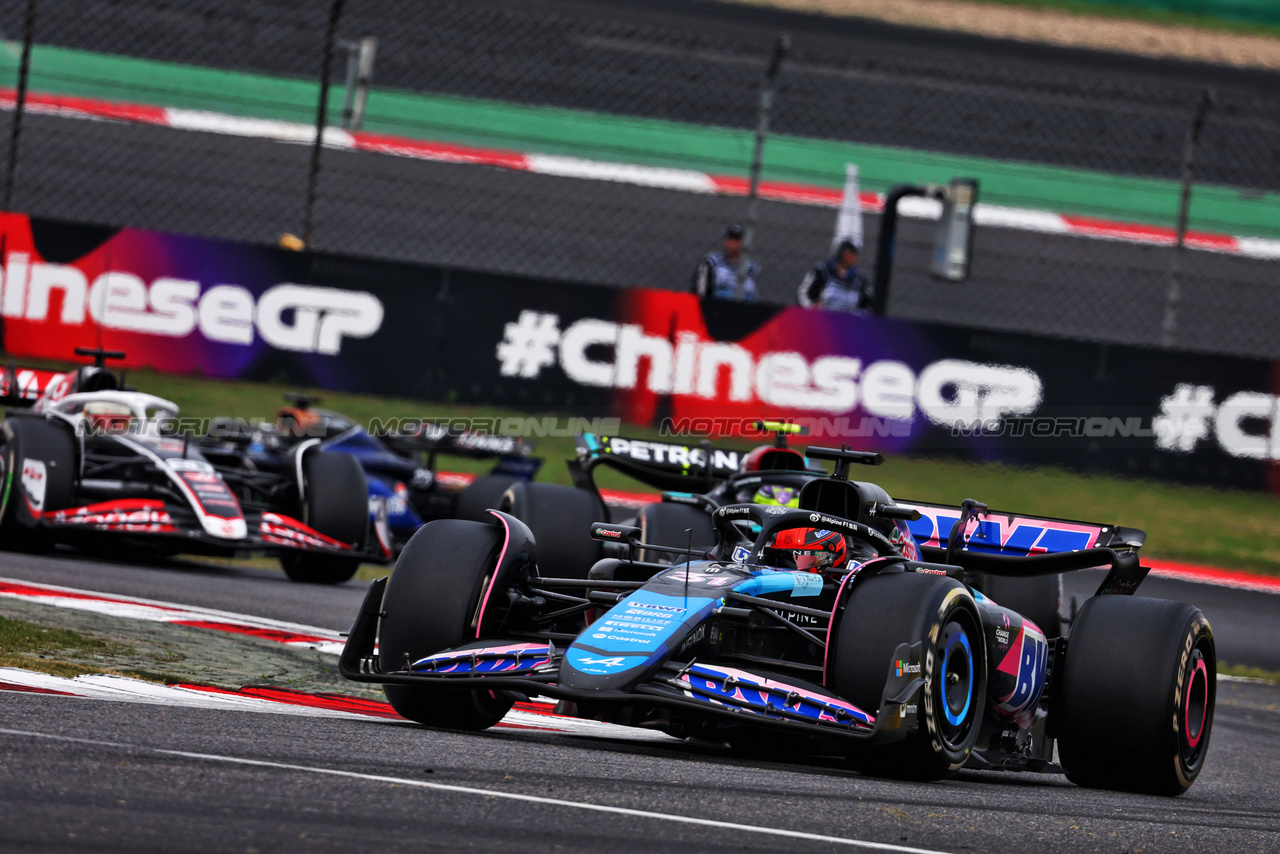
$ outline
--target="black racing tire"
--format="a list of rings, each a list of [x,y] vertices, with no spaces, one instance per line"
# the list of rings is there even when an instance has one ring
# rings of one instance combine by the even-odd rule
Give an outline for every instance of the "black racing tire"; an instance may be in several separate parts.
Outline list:
[[[654,503],[645,506],[639,512],[636,523],[641,530],[641,542],[684,548],[691,544],[694,550],[707,550],[717,543],[717,533],[708,512],[701,508],[676,503]],[[637,556],[639,560],[670,564],[683,561],[681,556],[663,552],[638,550]],[[691,529],[692,540],[685,531]]]
[[[32,512],[24,495],[22,484],[22,469],[26,461],[37,461],[43,465],[43,501],[40,509],[45,513],[74,506],[76,492],[78,443],[68,427],[42,418],[17,416],[7,419],[0,428],[0,464],[3,468],[3,494],[0,498],[0,546],[40,552],[53,544],[47,530],[39,527],[39,517]]]
[[[851,743],[846,751],[850,763],[858,772],[871,776],[918,780],[938,780],[952,775],[966,764],[978,737],[986,705],[987,667],[984,636],[977,606],[968,589],[954,579],[926,574],[892,572],[868,578],[856,585],[838,622],[829,677],[830,688],[866,712],[878,712],[898,644],[925,642],[920,671],[924,682],[923,702],[918,704],[918,726],[901,741],[876,745]]]
[[[1062,578],[1059,574],[1018,578],[998,576],[975,572],[966,572],[965,579],[972,587],[993,600],[998,605],[1013,611],[1030,620],[1043,631],[1047,638],[1061,637],[1064,632],[1061,615],[1063,595]]]
[[[340,542],[362,547],[368,534],[369,521],[368,484],[363,468],[354,456],[341,452],[313,451],[304,458],[302,466],[304,493],[300,506],[299,520],[317,531]],[[280,562],[287,576],[293,581],[320,584],[339,584],[351,579],[361,564],[360,558],[293,552],[279,556]]]
[[[499,508],[503,496],[511,485],[522,479],[512,475],[497,474],[478,477],[464,488],[457,496],[454,509],[454,518],[480,522],[494,518],[486,511]]]
[[[1058,739],[1059,758],[1068,778],[1081,786],[1172,796],[1184,794],[1202,770],[1211,735],[1216,695],[1216,656],[1212,631],[1203,613],[1190,605],[1157,599],[1118,595],[1093,597],[1085,602],[1073,624],[1062,672],[1053,689],[1058,720],[1049,722]]]
[[[591,568],[602,556],[602,543],[591,538],[590,527],[593,522],[608,521],[606,510],[600,499],[590,491],[569,486],[521,481],[512,485],[504,495],[501,509],[521,520],[530,529],[536,544],[539,568],[542,576],[586,579]]]
[[[379,635],[379,660],[382,671],[404,670],[404,664],[477,638],[477,627],[471,625],[477,614],[480,597],[492,575],[503,539],[498,527],[473,521],[448,519],[429,522],[412,535],[398,559],[383,596]],[[426,726],[480,731],[499,723],[514,703],[489,692],[384,684],[385,697],[399,715]]]

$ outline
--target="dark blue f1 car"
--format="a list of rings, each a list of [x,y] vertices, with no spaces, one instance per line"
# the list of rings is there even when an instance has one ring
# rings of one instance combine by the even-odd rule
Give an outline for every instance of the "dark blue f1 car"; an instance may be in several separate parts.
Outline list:
[[[916,779],[940,779],[963,769],[1063,771],[1077,784],[1176,795],[1188,789],[1204,765],[1213,717],[1217,674],[1212,630],[1201,612],[1189,605],[1131,596],[1147,573],[1136,554],[1146,535],[1136,529],[994,513],[973,500],[953,508],[897,505],[879,486],[848,479],[851,463],[880,463],[878,454],[810,447],[808,457],[835,462],[835,473],[803,484],[797,508],[736,503],[709,510],[718,537],[711,551],[641,543],[638,527],[596,523],[581,534],[609,544],[586,578],[564,577],[540,562],[530,530],[513,516],[492,510],[488,524],[454,519],[430,522],[411,538],[390,577],[372,584],[340,660],[348,679],[381,684],[397,713],[427,726],[479,730],[498,723],[516,701],[535,695],[559,699],[566,713],[662,730],[674,736],[749,745],[762,734],[774,745],[789,737],[803,750],[840,750],[861,773]],[[1098,567],[1109,570],[1096,595],[1082,604],[1068,638],[1050,637],[1031,621],[967,586],[965,570],[1021,578]],[[680,555],[676,565],[633,559],[640,550]]]
[[[418,421],[410,428],[372,433],[353,419],[333,411],[313,407],[320,399],[304,393],[285,395],[289,405],[278,410],[276,424],[262,423],[246,431],[235,418],[220,419],[214,426],[217,435],[199,439],[203,452],[226,465],[271,472],[290,469],[300,450],[311,447],[352,456],[364,471],[368,490],[371,525],[384,510],[391,546],[396,553],[426,520],[449,517],[483,519],[485,508],[496,503],[513,483],[531,481],[542,462],[522,439],[450,429],[445,425]],[[494,469],[468,483],[447,482],[435,465],[440,456],[496,461]]]

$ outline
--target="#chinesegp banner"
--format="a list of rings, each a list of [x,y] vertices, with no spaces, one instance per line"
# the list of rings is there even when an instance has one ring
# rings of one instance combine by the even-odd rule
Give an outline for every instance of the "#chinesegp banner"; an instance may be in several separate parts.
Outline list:
[[[611,392],[613,412],[629,422],[652,425],[672,436],[732,436],[761,438],[753,423],[763,417],[807,426],[809,435],[797,441],[895,453],[927,453],[1017,464],[1036,464],[1256,488],[1275,488],[1280,448],[1280,370],[1271,362],[1109,346],[812,310],[697,301],[692,295],[659,291],[617,291],[611,314],[592,314],[573,308],[554,312],[512,304],[494,311],[508,318],[492,353],[500,378],[514,388],[550,386]]]
[[[1043,401],[1043,383],[1034,370],[1020,365],[985,363],[947,356],[947,343],[918,325],[795,308],[758,312],[751,329],[730,340],[710,334],[701,304],[689,295],[654,291],[629,291],[620,296],[617,319],[586,317],[568,320],[559,315],[522,309],[495,350],[501,375],[536,382],[551,372],[581,386],[612,389],[617,412],[630,421],[649,425],[665,414],[673,424],[701,425],[698,431],[732,436],[739,427],[763,416],[806,419],[824,425],[826,436],[888,451],[903,451],[918,443],[928,426],[949,427],[956,424],[995,423],[1036,412]]]
[[[759,418],[790,420],[808,427],[807,441],[895,453],[914,450],[949,451],[966,447],[981,455],[993,442],[980,429],[1037,413],[1044,403],[1045,387],[1039,374],[1028,365],[960,357],[955,335],[915,324],[796,308],[764,309],[727,304],[704,309],[690,294],[631,290],[618,295],[615,318],[570,316],[521,309],[494,352],[500,373],[514,382],[569,382],[584,387],[612,390],[613,410],[625,420],[684,435],[759,436],[752,425]],[[951,436],[957,424],[966,428],[962,436]]]
[[[271,373],[271,362],[295,361],[321,384],[348,384],[355,381],[341,358],[352,342],[370,338],[383,327],[386,310],[383,299],[363,289],[317,286],[310,273],[311,258],[272,249],[134,229],[111,229],[43,222],[18,214],[0,214],[0,245],[4,250],[0,275],[0,313],[5,351],[30,357],[66,360],[77,346],[100,346],[127,352],[126,366],[151,366],[174,372],[234,377]]]

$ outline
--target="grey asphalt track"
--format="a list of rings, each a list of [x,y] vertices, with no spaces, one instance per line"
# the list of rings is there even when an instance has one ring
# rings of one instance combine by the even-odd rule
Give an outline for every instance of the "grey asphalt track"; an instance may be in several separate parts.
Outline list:
[[[1078,789],[1058,776],[966,773],[947,783],[925,785],[872,780],[846,771],[836,759],[759,756],[672,744],[598,740],[517,729],[465,735],[382,721],[346,721],[137,705],[0,692],[0,848],[7,851],[491,850],[505,846],[517,851],[788,850],[855,850],[841,844],[670,822],[643,815],[601,814],[568,806],[497,800],[474,794],[154,752],[173,750],[652,811],[942,851],[1273,851],[1280,845],[1280,818],[1273,810],[1280,788],[1280,687],[1223,682],[1207,770],[1187,796],[1174,800]],[[348,627],[365,589],[363,582],[327,587],[293,584],[276,571],[170,564],[138,566],[59,553],[45,557],[0,553],[0,576],[221,609],[339,629]],[[1152,579],[1142,593],[1196,603],[1210,615],[1224,660],[1280,668],[1280,596]],[[1098,574],[1078,573],[1067,582],[1067,598],[1090,593]],[[106,742],[58,741],[33,734]]]
[[[861,850],[848,845],[665,821],[655,815],[603,813],[560,804],[523,802],[484,795],[502,792],[939,851],[1026,852],[1270,852],[1280,847],[1280,711],[1280,689],[1261,684],[1222,684],[1206,769],[1187,795],[1173,799],[1079,789],[1057,775],[965,773],[945,783],[915,784],[868,779],[846,771],[834,758],[760,757],[665,743],[631,743],[509,729],[473,734],[427,730],[393,721],[347,721],[153,706],[28,694],[0,693],[0,846],[7,852],[496,851],[536,852],[813,851]],[[393,778],[376,780],[320,774],[303,767]],[[418,788],[417,782],[471,791]],[[294,766],[247,765],[227,758]]]

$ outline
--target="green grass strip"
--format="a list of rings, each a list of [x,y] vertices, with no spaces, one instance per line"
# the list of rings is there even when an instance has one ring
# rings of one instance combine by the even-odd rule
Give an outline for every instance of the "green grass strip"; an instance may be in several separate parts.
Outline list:
[[[1054,10],[1170,25],[1185,26],[1247,34],[1280,34],[1280,5],[1273,0],[978,0],[994,4]]]

